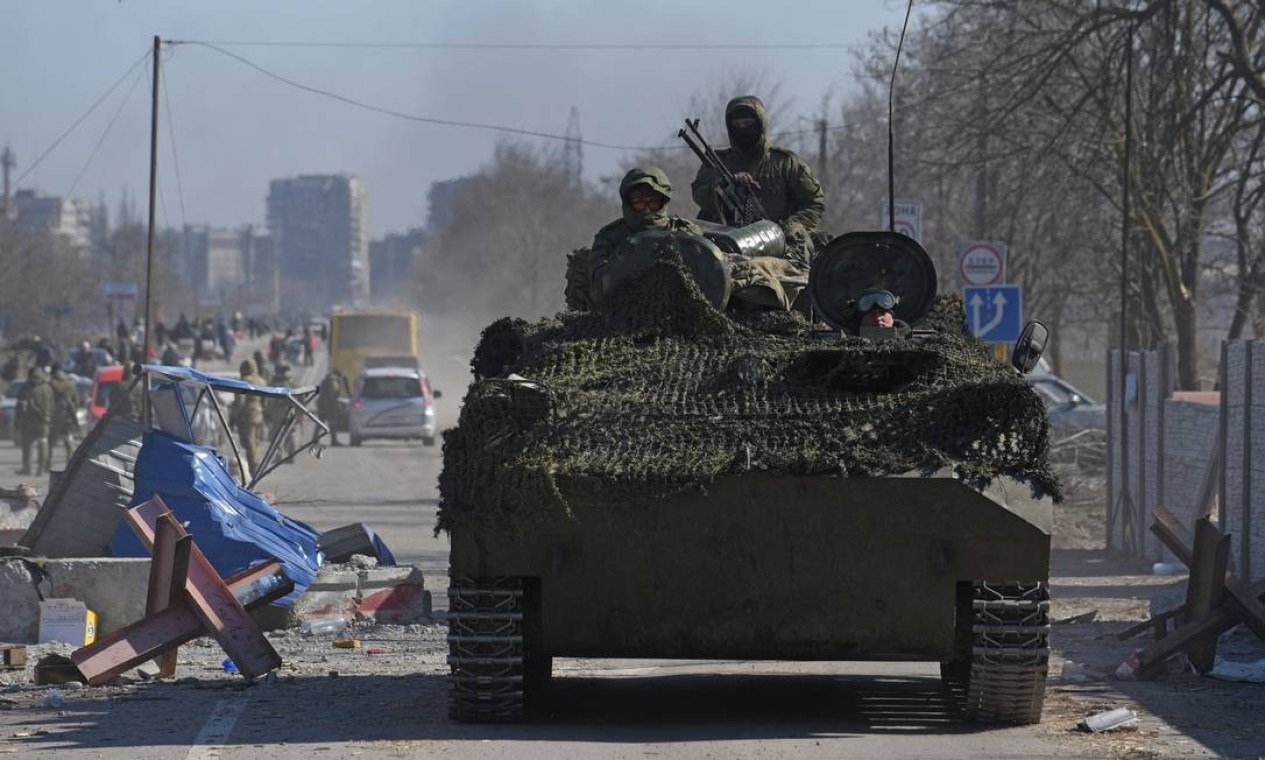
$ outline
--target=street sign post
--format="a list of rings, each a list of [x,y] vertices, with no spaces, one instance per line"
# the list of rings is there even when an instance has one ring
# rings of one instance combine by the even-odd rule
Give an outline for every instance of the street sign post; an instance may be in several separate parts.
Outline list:
[[[897,199],[895,206],[895,231],[905,235],[917,241],[921,242],[921,204],[915,201]],[[887,230],[890,222],[889,201],[883,200],[881,210],[880,229]]]
[[[1002,285],[989,287],[966,287],[963,292],[967,329],[983,342],[993,344],[1011,344],[1018,340],[1022,327],[1022,288],[1017,285]]]
[[[134,300],[138,297],[139,289],[137,283],[127,282],[107,282],[103,284],[103,296],[109,301],[125,301]]]
[[[1006,282],[1006,267],[1007,245],[1003,242],[970,241],[959,243],[957,249],[959,283],[964,287],[996,286]]]

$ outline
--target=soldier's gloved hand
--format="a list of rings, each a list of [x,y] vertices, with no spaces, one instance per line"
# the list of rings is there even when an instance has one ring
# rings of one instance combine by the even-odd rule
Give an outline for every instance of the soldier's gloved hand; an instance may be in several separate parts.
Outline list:
[[[731,280],[740,281],[748,279],[750,275],[750,263],[748,257],[741,254],[726,253],[726,261],[729,268]]]
[[[741,184],[752,188],[758,191],[761,187],[758,181],[748,172],[739,172],[734,175],[734,179]]]
[[[806,228],[801,224],[797,222],[786,222],[781,225],[788,244],[793,243],[802,243],[807,239],[809,234]]]

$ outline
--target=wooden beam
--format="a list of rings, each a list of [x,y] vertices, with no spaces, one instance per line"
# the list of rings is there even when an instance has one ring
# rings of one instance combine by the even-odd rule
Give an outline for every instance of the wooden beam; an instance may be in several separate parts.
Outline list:
[[[1198,517],[1219,517],[1219,496],[1220,476],[1224,468],[1224,435],[1222,429],[1223,417],[1219,419],[1212,452],[1205,468],[1198,505]]]
[[[1167,633],[1167,622],[1174,617],[1184,615],[1184,605],[1158,613],[1122,631],[1116,635],[1118,640],[1127,640],[1136,636],[1152,628],[1156,635],[1153,637],[1157,640]]]
[[[1194,557],[1193,550],[1194,538],[1170,510],[1163,506],[1157,506],[1154,511],[1154,521],[1151,526],[1151,530],[1172,553],[1187,567],[1191,567]]]
[[[179,601],[152,615],[128,625],[91,645],[77,650],[70,656],[90,685],[100,685],[125,671],[207,633],[205,628],[187,601]],[[235,575],[227,583],[236,596],[246,596],[254,584],[276,573],[280,565],[279,561],[272,559]],[[280,586],[245,605],[248,610],[258,608],[293,591],[293,583],[288,580]]]
[[[1194,622],[1183,625],[1162,639],[1147,646],[1138,656],[1139,663],[1138,678],[1152,678],[1161,673],[1165,660],[1172,655],[1189,648],[1193,644],[1209,638],[1213,639],[1237,623],[1237,618],[1229,611],[1221,606],[1212,610],[1210,614]]]
[[[1185,606],[1185,623],[1195,622],[1207,616],[1215,606],[1219,606],[1224,595],[1230,548],[1230,537],[1224,534],[1212,524],[1210,518],[1204,517],[1196,522],[1195,539],[1193,549],[1194,562],[1190,567]],[[1217,637],[1206,637],[1192,643],[1188,651],[1189,660],[1201,674],[1211,670],[1215,662]]]
[[[1261,640],[1265,642],[1265,603],[1262,603],[1262,597],[1265,597],[1265,579],[1250,585],[1238,578],[1229,578],[1226,582],[1226,601],[1228,605],[1238,616]]]

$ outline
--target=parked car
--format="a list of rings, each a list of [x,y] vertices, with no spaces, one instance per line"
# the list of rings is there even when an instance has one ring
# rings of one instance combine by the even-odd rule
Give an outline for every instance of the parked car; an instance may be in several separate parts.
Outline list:
[[[416,369],[405,367],[377,367],[363,370],[358,378],[353,392],[349,410],[349,434],[351,445],[358,446],[365,440],[372,438],[421,439],[426,446],[435,446],[436,434],[434,400],[441,397],[441,391],[432,390],[425,374]]]
[[[1049,419],[1052,430],[1057,434],[1071,434],[1087,429],[1106,429],[1106,406],[1097,402],[1058,376],[1051,374],[1033,374],[1028,376],[1029,381],[1044,401],[1049,414]]]
[[[0,438],[13,440],[15,445],[19,444],[17,433],[16,410],[17,399],[25,385],[26,380],[18,379],[9,383],[5,389],[3,397],[0,401]]]
[[[87,404],[88,420],[86,428],[90,428],[103,418],[108,408],[110,396],[123,380],[124,367],[119,364],[99,368],[93,380]]]

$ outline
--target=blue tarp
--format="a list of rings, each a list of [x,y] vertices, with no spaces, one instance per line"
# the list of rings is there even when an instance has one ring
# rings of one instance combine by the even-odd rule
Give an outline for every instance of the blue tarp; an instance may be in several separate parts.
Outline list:
[[[226,578],[274,556],[283,563],[285,574],[296,584],[293,591],[273,604],[288,606],[312,583],[323,558],[317,547],[318,534],[307,525],[284,515],[255,494],[237,484],[213,449],[189,443],[156,429],[145,434],[135,467],[133,507],[156,495],[160,496],[222,578]],[[120,520],[110,550],[115,557],[146,557],[150,555],[125,521]]]

